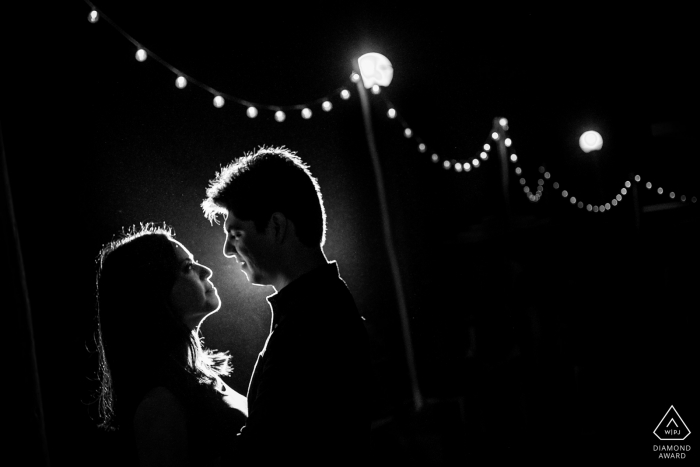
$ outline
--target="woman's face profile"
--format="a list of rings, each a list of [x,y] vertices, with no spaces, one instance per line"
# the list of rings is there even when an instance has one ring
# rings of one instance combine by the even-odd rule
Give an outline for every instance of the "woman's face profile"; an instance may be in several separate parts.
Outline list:
[[[177,268],[176,279],[169,297],[171,305],[175,311],[189,329],[193,329],[210,313],[217,311],[220,307],[220,299],[216,289],[209,279],[212,275],[212,271],[208,268],[195,262],[192,255],[180,242],[170,239],[177,259]]]

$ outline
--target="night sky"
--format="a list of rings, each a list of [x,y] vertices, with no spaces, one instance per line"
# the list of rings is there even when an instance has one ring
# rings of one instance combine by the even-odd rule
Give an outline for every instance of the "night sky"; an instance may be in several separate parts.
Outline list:
[[[215,90],[258,104],[287,107],[328,97],[334,108],[326,113],[314,102],[309,121],[293,110],[281,124],[263,107],[255,119],[247,118],[244,106],[230,99],[220,110],[212,105],[213,94],[191,82],[182,91],[174,86],[175,75],[152,57],[141,63],[134,59],[136,48],[105,20],[88,23],[89,5],[78,1],[59,7],[2,7],[1,130],[30,301],[49,450],[53,465],[95,465],[110,449],[110,438],[96,428],[94,398],[95,256],[121,228],[147,221],[167,222],[199,261],[210,267],[224,306],[201,327],[208,346],[232,352],[234,369],[228,383],[243,394],[269,329],[268,288],[250,286],[236,264],[222,256],[223,230],[205,219],[199,206],[218,167],[262,145],[285,146],[298,152],[319,179],[328,216],[327,258],[337,261],[370,331],[377,383],[372,452],[375,463],[443,463],[474,460],[577,459],[611,455],[624,459],[653,460],[654,428],[672,404],[691,429],[700,425],[695,399],[698,268],[699,208],[689,198],[700,197],[698,137],[697,35],[686,11],[553,13],[529,7],[503,12],[504,5],[456,9],[425,4],[357,4],[273,7],[201,2],[95,3],[120,28],[167,63]],[[381,215],[357,88],[349,79],[355,58],[371,50],[388,56],[394,67],[394,82],[379,95],[368,95],[408,310],[424,411],[414,414],[397,303],[382,232]],[[37,457],[31,442],[29,348],[24,330],[18,268],[10,265],[12,280],[3,284],[3,307],[14,314],[6,356],[14,362],[6,384],[16,385],[18,448],[30,463]],[[471,173],[457,173],[431,161],[432,152],[447,160],[473,159],[488,140],[494,117],[505,117],[528,186],[535,187],[540,165],[552,172],[539,203],[529,202],[511,166],[507,217],[496,152]],[[585,203],[605,205],[636,173],[643,177],[617,207],[601,214],[578,208],[561,195],[562,187]],[[602,133],[603,150],[585,155],[578,146],[579,135],[590,128]],[[9,212],[3,203],[3,262],[15,264],[8,224]],[[401,119],[386,118],[387,102],[391,102]],[[405,138],[400,120],[407,122],[416,137]],[[347,101],[334,92],[342,86],[352,93]],[[419,139],[429,150],[418,152]]]

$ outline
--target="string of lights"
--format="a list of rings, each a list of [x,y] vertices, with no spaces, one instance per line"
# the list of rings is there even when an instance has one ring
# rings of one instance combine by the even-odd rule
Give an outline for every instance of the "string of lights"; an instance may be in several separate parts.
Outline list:
[[[170,70],[175,76],[174,84],[179,89],[183,89],[190,83],[205,90],[213,95],[212,104],[217,108],[222,108],[227,101],[232,101],[246,108],[246,115],[251,119],[257,117],[260,110],[274,111],[274,117],[277,122],[282,122],[286,120],[288,112],[299,111],[303,119],[310,119],[313,114],[313,107],[320,107],[323,112],[330,112],[333,108],[333,100],[337,95],[342,100],[348,100],[351,96],[350,92],[345,85],[337,88],[325,96],[308,102],[292,105],[274,105],[258,103],[246,100],[230,94],[219,91],[201,82],[168,63],[136,40],[122,29],[100,10],[89,0],[84,0],[91,9],[87,18],[89,22],[94,24],[102,20],[110,25],[136,47],[135,57],[137,61],[144,62],[147,58],[151,58]]]
[[[444,157],[433,151],[429,151],[422,138],[418,136],[386,96],[382,94],[381,97],[387,108],[386,114],[388,118],[399,122],[403,129],[403,136],[416,142],[416,150],[422,154],[429,153],[432,162],[439,164],[446,170],[465,173],[480,167],[483,161],[487,161],[492,147],[502,137],[507,153],[508,160],[512,163],[522,189],[530,202],[538,202],[543,196],[545,181],[549,181],[554,189],[572,205],[590,212],[606,212],[619,205],[628,193],[632,182],[627,180],[617,194],[608,202],[601,204],[584,203],[552,178],[552,174],[540,165],[536,189],[532,190],[528,184],[521,167],[517,165],[518,157],[513,148],[513,142],[508,133],[508,121],[504,118],[498,119],[480,150],[475,152],[474,157]],[[149,56],[171,71],[175,76],[175,86],[181,90],[191,83],[205,90],[213,95],[213,105],[217,108],[223,107],[226,101],[232,101],[246,108],[246,115],[251,119],[257,117],[260,109],[274,112],[274,117],[277,122],[284,122],[289,111],[300,111],[302,119],[310,119],[313,114],[312,107],[320,106],[324,112],[330,112],[333,108],[332,99],[337,95],[343,100],[348,100],[351,95],[346,86],[341,86],[325,96],[305,103],[293,105],[274,105],[252,102],[215,89],[174,67],[137,41],[117,25],[91,2],[84,0],[91,9],[87,18],[89,22],[95,24],[101,19],[109,24],[136,47],[135,59],[143,63]],[[677,199],[682,203],[697,203],[697,196],[678,195],[673,191],[667,191],[659,185],[655,191],[661,197],[665,192],[672,201]],[[363,79],[358,73],[353,72],[350,76],[350,82],[356,83]],[[378,96],[382,91],[377,83],[371,86],[371,93]],[[633,182],[642,184],[641,175],[633,175]],[[650,180],[643,184],[650,191],[654,186]]]
[[[424,154],[429,153],[432,162],[440,165],[446,170],[453,170],[459,173],[466,173],[481,166],[482,162],[488,160],[492,147],[488,137],[485,141],[480,151],[476,151],[472,158],[462,156],[453,158],[449,157],[444,157],[433,151],[429,151],[427,146],[421,137],[414,132],[411,127],[386,96],[382,94],[381,97],[385,104],[387,109],[386,114],[387,118],[398,121],[403,129],[403,136],[416,142],[416,149],[419,153]],[[380,95],[380,90],[379,86],[375,85],[371,88],[372,93],[376,95]],[[361,77],[354,72],[350,79],[357,82]]]
[[[522,171],[521,167],[515,166],[515,173],[520,176],[519,181],[529,200],[534,202],[539,200],[542,194],[545,181],[549,181],[552,185],[553,189],[559,191],[562,197],[568,200],[571,205],[589,212],[609,212],[613,208],[619,205],[628,194],[632,186],[632,182],[628,180],[624,182],[624,186],[615,195],[610,201],[602,204],[596,204],[586,203],[575,196],[568,190],[561,186],[561,184],[553,179],[551,174],[544,166],[540,166],[538,170],[541,176],[538,180],[537,194],[533,194],[527,185],[526,180],[522,175]],[[697,203],[697,197],[693,196],[689,197],[684,194],[678,195],[673,191],[666,192],[664,188],[660,186],[656,188],[656,192],[659,196],[663,196],[665,192],[670,200],[676,200],[676,198],[682,203]],[[507,134],[507,125],[502,125],[505,138],[505,145],[511,153],[509,156],[512,163],[517,161],[517,155],[513,152],[512,140]],[[643,179],[637,174],[632,177],[633,182],[641,184]],[[652,182],[648,181],[644,185],[647,189],[651,190],[653,186]],[[495,141],[498,135],[495,131],[492,135]]]

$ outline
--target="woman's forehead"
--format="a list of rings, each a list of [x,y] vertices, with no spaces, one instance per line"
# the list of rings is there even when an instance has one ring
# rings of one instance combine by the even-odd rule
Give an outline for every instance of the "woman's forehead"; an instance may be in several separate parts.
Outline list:
[[[193,256],[186,247],[176,240],[170,239],[173,245],[174,250],[176,255],[179,260],[191,259]]]

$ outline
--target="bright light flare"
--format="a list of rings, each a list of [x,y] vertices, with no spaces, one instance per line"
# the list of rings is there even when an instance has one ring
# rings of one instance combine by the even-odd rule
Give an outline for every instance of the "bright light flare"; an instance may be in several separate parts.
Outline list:
[[[147,54],[145,50],[141,48],[142,49],[138,49],[135,55],[137,61],[142,62],[146,60],[147,56]]]
[[[585,132],[581,135],[579,140],[579,144],[582,150],[586,153],[601,149],[603,144],[603,140],[601,135],[598,132],[590,130]]]
[[[183,76],[179,76],[176,80],[176,82],[175,83],[177,88],[181,89],[185,88],[187,84],[187,80]]]

